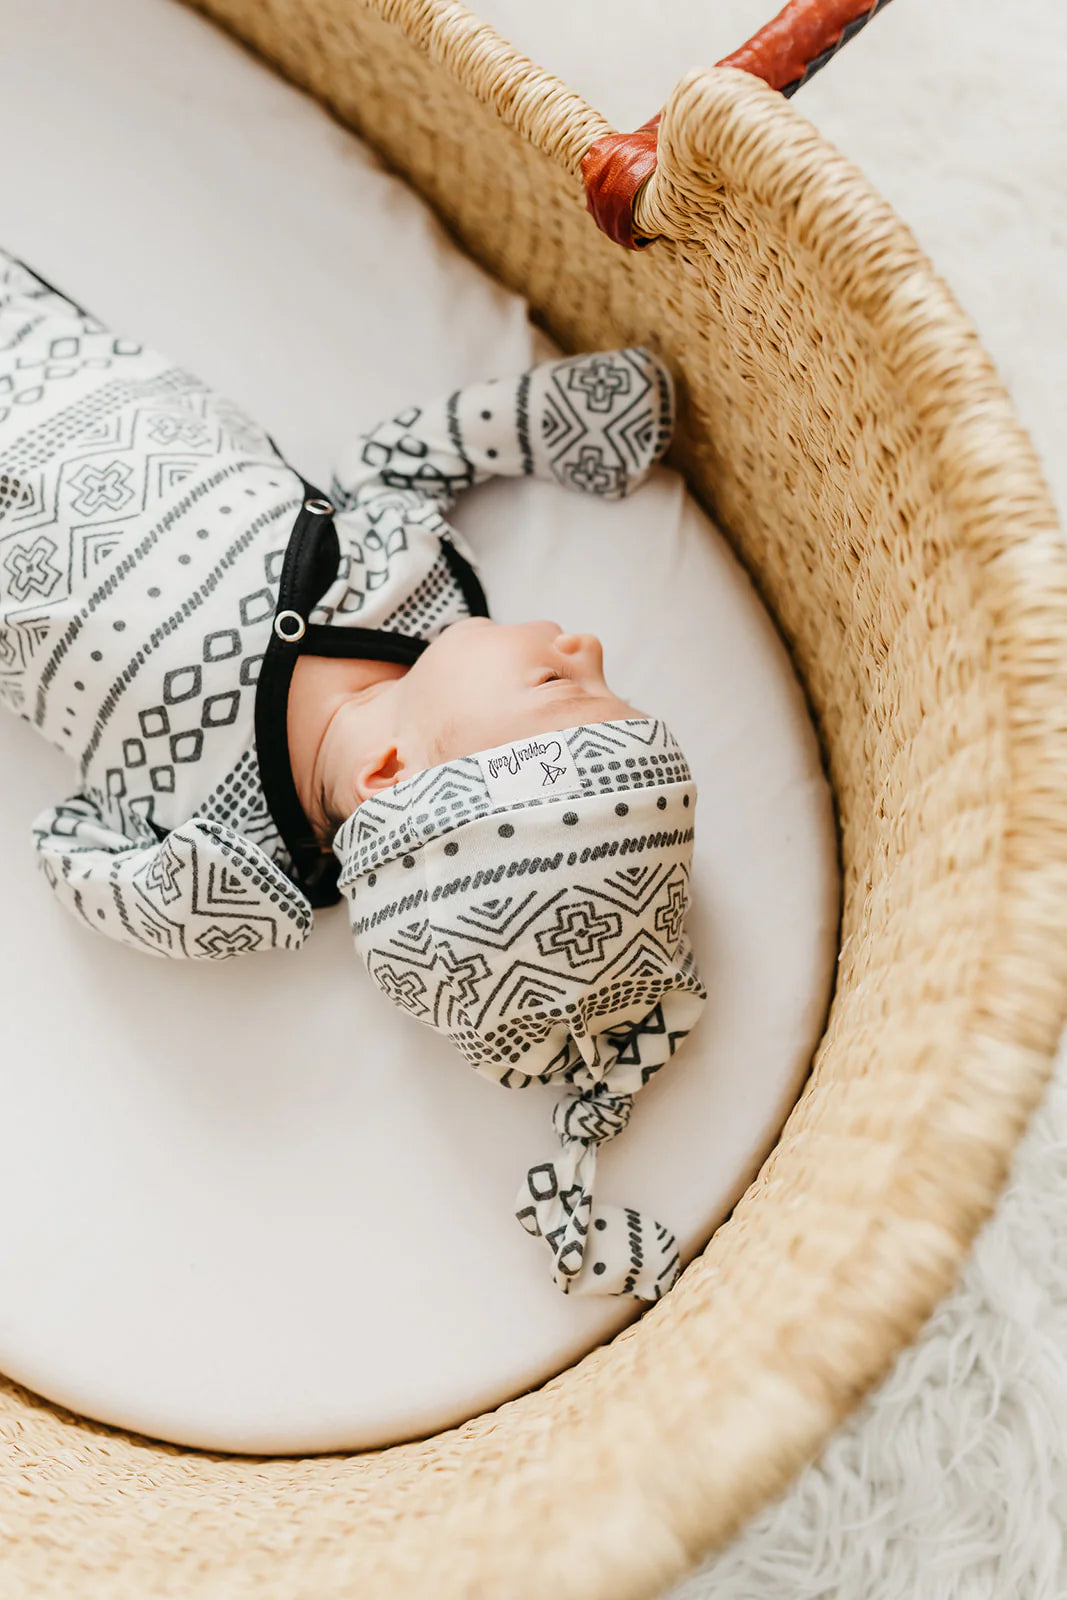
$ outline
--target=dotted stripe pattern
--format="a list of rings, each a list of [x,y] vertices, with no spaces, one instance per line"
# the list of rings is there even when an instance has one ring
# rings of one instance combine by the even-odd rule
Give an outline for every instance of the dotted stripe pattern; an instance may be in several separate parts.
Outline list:
[[[392,859],[480,818],[558,802],[550,798],[503,804],[492,800],[475,755],[431,769],[366,802],[341,826],[333,847],[342,863],[341,888]],[[606,794],[693,782],[689,765],[672,731],[659,719],[625,719],[566,730],[565,734],[582,786],[582,794],[573,797],[575,804]],[[578,812],[571,812],[572,822],[565,812],[562,820],[570,827],[578,820]]]

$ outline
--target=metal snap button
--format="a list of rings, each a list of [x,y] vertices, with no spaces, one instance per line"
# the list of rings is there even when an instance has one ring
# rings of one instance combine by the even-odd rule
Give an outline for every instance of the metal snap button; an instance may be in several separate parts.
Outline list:
[[[317,515],[333,515],[334,507],[329,501],[322,498],[309,498],[304,503],[304,510]]]
[[[300,640],[306,632],[306,624],[304,618],[298,613],[290,609],[286,609],[277,613],[273,625],[275,634],[285,642],[295,642]]]

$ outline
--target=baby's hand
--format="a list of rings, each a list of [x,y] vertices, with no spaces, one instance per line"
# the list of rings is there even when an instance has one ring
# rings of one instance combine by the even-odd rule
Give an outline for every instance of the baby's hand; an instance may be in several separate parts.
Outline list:
[[[542,365],[531,374],[530,413],[540,419],[538,427],[530,431],[535,473],[553,477],[568,489],[612,499],[622,498],[640,485],[669,445],[674,421],[674,390],[669,370],[650,350],[637,346],[616,350],[589,353]]]

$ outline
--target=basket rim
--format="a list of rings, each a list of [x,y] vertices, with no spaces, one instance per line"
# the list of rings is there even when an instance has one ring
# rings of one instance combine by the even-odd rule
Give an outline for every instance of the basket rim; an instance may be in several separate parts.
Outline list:
[[[1003,702],[1005,745],[1010,761],[996,927],[988,930],[976,1002],[958,1028],[941,1041],[914,1043],[932,1061],[938,1053],[958,1070],[939,1070],[946,1124],[918,1129],[912,1164],[916,1173],[938,1160],[944,1212],[937,1223],[915,1228],[912,1255],[897,1257],[891,1285],[875,1238],[885,1220],[875,1216],[824,1284],[820,1301],[840,1317],[847,1302],[857,1348],[851,1369],[821,1370],[819,1336],[798,1337],[760,1375],[777,1396],[776,1435],[764,1439],[754,1420],[753,1389],[731,1398],[733,1459],[707,1460],[708,1486],[729,1499],[727,1476],[764,1479],[761,1498],[783,1487],[918,1331],[953,1282],[966,1251],[998,1198],[1013,1151],[1047,1082],[1067,1008],[1067,710],[1067,555],[1036,454],[970,321],[907,227],[850,160],[834,149],[794,107],[758,80],[733,68],[697,68],[683,77],[666,103],[660,126],[660,161],[638,197],[634,220],[673,249],[708,249],[718,204],[711,173],[720,173],[725,190],[743,191],[827,279],[858,320],[889,319],[895,343],[879,339],[879,355],[899,379],[905,402],[923,416],[929,446],[981,574]],[[688,1497],[666,1454],[651,1450],[652,1426],[627,1465],[648,1474],[650,1488],[672,1484],[662,1502],[682,1507]],[[796,1107],[763,1171],[715,1237],[754,1225],[756,1199],[797,1115]],[[690,1490],[688,1526],[671,1517],[692,1562],[714,1543]],[[689,1474],[699,1459],[699,1413],[690,1392],[672,1449],[686,1439]],[[666,1301],[616,1338],[648,1339],[666,1315]],[[883,1339],[890,1324],[893,1342],[877,1360],[863,1359],[862,1346]],[[814,1061],[818,1066],[838,1009],[839,989]],[[878,1277],[883,1298],[863,1300],[862,1285]],[[756,1340],[764,1353],[794,1323]],[[990,1113],[979,1129],[975,1106],[981,1099]],[[943,397],[936,416],[929,403],[934,387]],[[719,1528],[720,1539],[738,1525],[739,1514]],[[690,1342],[694,1385],[701,1356]],[[981,1157],[981,1175],[969,1169],[968,1158]],[[720,1416],[719,1441],[731,1431]]]

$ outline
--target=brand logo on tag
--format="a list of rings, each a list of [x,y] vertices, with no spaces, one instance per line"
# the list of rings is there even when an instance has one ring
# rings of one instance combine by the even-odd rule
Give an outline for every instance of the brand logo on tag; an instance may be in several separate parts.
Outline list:
[[[573,793],[581,789],[581,782],[573,757],[562,733],[550,733],[507,744],[478,754],[477,758],[493,803],[513,802]]]

